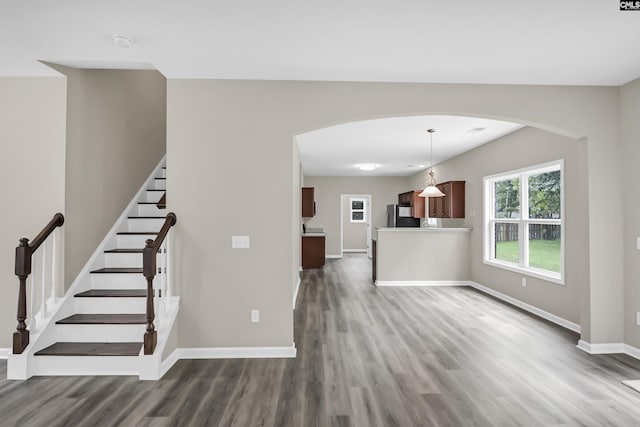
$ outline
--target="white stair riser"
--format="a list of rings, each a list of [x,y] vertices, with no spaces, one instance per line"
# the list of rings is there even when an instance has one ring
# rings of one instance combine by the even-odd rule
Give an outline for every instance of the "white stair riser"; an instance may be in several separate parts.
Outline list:
[[[143,257],[142,253],[105,253],[105,267],[129,267],[142,268],[142,263]]]
[[[145,198],[147,198],[143,201],[150,202],[154,202],[154,203],[158,202],[164,193],[160,191],[147,191],[146,194]]]
[[[139,367],[138,369],[139,358],[136,356],[34,356],[30,369],[33,374],[37,376],[49,375],[53,376],[66,375],[83,375],[87,376],[102,375],[138,375]]]
[[[147,325],[97,325],[93,324],[87,325],[65,325],[55,324],[57,342],[142,342]]]
[[[152,219],[146,218],[128,218],[128,231],[133,232],[159,231],[164,223],[166,218],[156,218]]]
[[[165,178],[166,178],[166,169],[161,169],[159,176]]]
[[[128,298],[130,297],[75,297],[75,312],[79,314],[91,314],[98,313],[107,314],[130,313],[139,313],[141,314],[146,312],[146,298],[134,297]]]
[[[138,204],[138,211],[137,216],[149,216],[166,217],[167,212],[166,209],[159,209],[155,204],[151,205],[143,204]]]
[[[164,179],[155,179],[152,184],[153,187],[151,188],[166,190],[166,180]]]
[[[125,249],[129,249],[133,248],[138,249],[142,249],[145,247],[145,243],[147,239],[154,239],[158,236],[153,234],[149,235],[117,235],[117,244],[118,248]]]
[[[91,289],[146,289],[146,280],[142,274],[91,274]]]

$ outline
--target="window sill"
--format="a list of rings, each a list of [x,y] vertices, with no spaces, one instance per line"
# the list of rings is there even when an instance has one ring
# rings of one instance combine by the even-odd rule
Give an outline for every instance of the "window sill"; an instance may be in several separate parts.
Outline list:
[[[483,262],[488,265],[500,268],[525,275],[533,277],[560,285],[564,286],[565,284],[564,279],[561,274],[556,274],[548,273],[543,270],[532,268],[524,268],[514,264],[501,262],[493,260],[489,260],[485,259]]]

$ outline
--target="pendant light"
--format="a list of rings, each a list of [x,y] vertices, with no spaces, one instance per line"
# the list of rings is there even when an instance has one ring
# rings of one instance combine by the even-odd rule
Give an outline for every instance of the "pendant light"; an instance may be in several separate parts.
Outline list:
[[[442,197],[446,195],[436,187],[437,183],[434,176],[433,169],[433,154],[432,156],[433,148],[433,134],[435,131],[435,129],[428,129],[427,131],[430,135],[430,165],[426,180],[426,186],[424,190],[418,195],[421,197]]]

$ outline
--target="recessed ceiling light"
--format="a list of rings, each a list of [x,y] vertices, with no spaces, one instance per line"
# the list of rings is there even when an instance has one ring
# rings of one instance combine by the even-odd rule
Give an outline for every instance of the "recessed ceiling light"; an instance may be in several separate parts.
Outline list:
[[[471,134],[475,133],[480,132],[481,132],[487,129],[487,127],[474,127],[467,132]]]
[[[128,48],[133,44],[134,40],[130,37],[125,35],[115,34],[114,33],[113,38],[113,39],[116,45],[123,48]]]
[[[370,171],[374,170],[381,165],[370,163],[364,163],[362,164],[357,165],[358,168],[363,171]]]

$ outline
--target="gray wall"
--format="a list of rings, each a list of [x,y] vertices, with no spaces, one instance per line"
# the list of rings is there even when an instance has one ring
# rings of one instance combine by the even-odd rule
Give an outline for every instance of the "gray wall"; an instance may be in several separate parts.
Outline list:
[[[440,281],[468,281],[470,276],[470,253],[469,232],[463,231],[432,231],[423,229],[411,228],[410,229],[386,230],[377,232],[377,274],[376,281],[381,282],[400,282],[407,281],[411,282]]]
[[[14,273],[15,261],[15,249],[21,236],[33,239],[52,218],[56,212],[64,212],[65,180],[65,118],[66,86],[64,77],[0,77],[0,181],[4,184],[0,187],[2,206],[0,213],[0,319],[0,349],[12,346],[12,334],[16,327],[16,315],[18,288],[18,280]]]
[[[344,250],[366,250],[369,244],[367,240],[367,223],[350,222],[351,206],[351,196],[342,196],[342,226],[343,230],[342,235],[343,242],[342,246]]]
[[[636,323],[636,313],[640,311],[640,252],[636,247],[636,237],[640,237],[640,199],[638,195],[638,184],[640,180],[640,168],[638,164],[640,157],[640,78],[622,87],[620,91],[621,95],[621,114],[623,153],[623,159],[625,203],[625,236],[624,240],[625,272],[625,342],[640,349],[640,327]]]
[[[326,254],[340,256],[340,230],[341,194],[371,195],[371,202],[372,228],[386,227],[386,205],[396,203],[398,194],[410,190],[407,177],[331,177],[305,176],[305,186],[314,187],[317,206],[317,213],[315,217],[305,220],[308,227],[323,227],[326,234]]]
[[[51,66],[67,76],[68,97],[67,102],[66,182],[65,269],[65,284],[69,286],[135,194],[165,153],[166,147],[166,79],[156,71],[104,70],[83,70],[57,66]]]
[[[588,291],[589,275],[585,267],[589,262],[589,246],[586,147],[584,142],[530,127],[527,127],[435,166],[434,171],[439,181],[466,180],[466,206],[465,225],[473,228],[471,235],[471,280],[535,306],[575,323],[580,323],[580,297]],[[565,286],[488,265],[483,263],[483,205],[483,177],[564,158],[565,190]],[[412,182],[420,183],[424,174],[417,174],[412,177]],[[521,277],[527,277],[527,287],[521,287]]]
[[[574,87],[550,86],[418,84],[170,79],[168,83],[168,130],[167,149],[171,167],[169,207],[180,214],[174,242],[179,250],[175,274],[182,298],[180,317],[180,346],[289,346],[293,341],[293,319],[291,308],[293,271],[299,268],[293,253],[293,235],[299,233],[299,223],[292,208],[297,190],[293,188],[294,162],[291,145],[295,135],[323,127],[356,120],[405,115],[458,114],[510,120],[559,132],[571,138],[587,138],[589,205],[589,285],[580,312],[584,340],[593,343],[621,342],[624,338],[623,227],[619,123],[619,89],[612,87]],[[251,235],[251,250],[232,250],[230,241],[233,234]],[[261,308],[261,323],[251,324],[249,314],[252,308]],[[552,295],[539,304],[553,311]],[[259,191],[254,191],[256,184],[262,184]],[[219,208],[236,205],[233,210]]]

